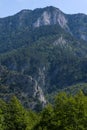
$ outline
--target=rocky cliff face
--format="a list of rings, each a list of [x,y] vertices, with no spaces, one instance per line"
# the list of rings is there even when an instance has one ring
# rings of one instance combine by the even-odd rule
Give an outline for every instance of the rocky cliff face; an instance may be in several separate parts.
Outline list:
[[[38,19],[37,17],[37,19],[33,25],[34,27],[38,27],[46,25],[51,25],[58,24],[64,29],[70,30],[69,29],[68,25],[67,27],[67,22],[68,22],[65,16],[60,10],[55,8],[55,9],[52,7],[51,6],[52,10],[50,12],[49,10],[43,11],[43,12],[39,17]]]

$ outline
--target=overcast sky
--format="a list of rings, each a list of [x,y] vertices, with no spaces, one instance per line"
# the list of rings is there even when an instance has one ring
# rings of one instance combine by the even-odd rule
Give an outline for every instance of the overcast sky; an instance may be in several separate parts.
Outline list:
[[[0,17],[4,17],[15,14],[16,13],[23,9],[32,9],[48,6],[53,6],[57,7],[64,12],[70,14],[79,13],[83,13],[87,14],[87,0],[0,0]]]

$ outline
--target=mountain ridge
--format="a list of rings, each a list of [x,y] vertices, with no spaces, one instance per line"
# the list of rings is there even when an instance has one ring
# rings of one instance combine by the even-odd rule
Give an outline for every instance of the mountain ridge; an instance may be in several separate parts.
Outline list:
[[[25,28],[38,27],[46,25],[51,25],[58,24],[64,29],[70,32],[75,36],[77,37],[75,38],[81,38],[81,34],[83,40],[87,40],[86,35],[85,33],[84,35],[84,31],[85,31],[87,34],[86,29],[84,30],[84,28],[86,28],[87,15],[84,15],[84,18],[82,14],[69,15],[68,13],[68,15],[64,13],[60,10],[54,7],[50,6],[50,7],[43,8],[32,10],[34,11],[30,10],[32,11],[29,10],[25,11],[25,10],[18,13],[14,15],[9,17],[3,18],[0,19],[0,31],[1,29],[0,35],[2,31],[4,34],[8,29],[8,31],[13,30],[13,31],[18,29],[20,30]],[[75,33],[74,25],[75,26],[77,26],[77,33]],[[78,29],[80,28],[78,27],[83,28],[82,32]],[[78,20],[81,16],[82,21],[78,21]],[[4,24],[7,23],[8,23],[8,27]],[[80,25],[79,27],[76,25]],[[80,17],[78,17],[79,15]],[[73,23],[73,25],[71,24]],[[23,13],[24,12],[26,13]],[[71,22],[72,20],[72,23]]]
[[[55,6],[47,6],[45,7],[38,8],[32,9],[23,9],[13,14],[14,15],[7,16],[0,18],[1,19],[13,16],[17,14],[19,14],[23,12],[27,12],[32,11],[40,10],[44,9],[42,10],[49,8],[57,9],[58,10],[64,14],[69,15],[83,15],[87,16],[87,14],[83,13],[79,12],[81,13],[73,13],[71,14],[63,12],[65,11],[60,11],[62,10]]]

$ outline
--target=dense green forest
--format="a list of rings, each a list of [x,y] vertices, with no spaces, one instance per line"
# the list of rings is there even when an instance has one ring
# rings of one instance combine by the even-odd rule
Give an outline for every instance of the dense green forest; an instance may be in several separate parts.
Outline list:
[[[84,92],[80,91],[76,94],[77,95],[72,96],[64,92],[60,93],[55,96],[53,105],[49,104],[40,112],[38,113],[35,112],[24,108],[18,99],[14,96],[13,96],[11,100],[7,103],[2,100],[0,100],[0,130],[87,130],[87,96],[82,93]]]

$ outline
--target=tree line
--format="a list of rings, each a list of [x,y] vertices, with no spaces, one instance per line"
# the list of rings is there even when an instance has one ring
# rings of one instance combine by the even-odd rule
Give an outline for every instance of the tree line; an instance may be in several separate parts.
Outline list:
[[[54,104],[48,104],[42,111],[38,113],[31,110],[25,109],[20,102],[15,96],[7,103],[2,100],[0,100],[0,130],[87,130],[87,96],[82,93],[84,92],[80,91],[74,96],[70,95],[68,95],[64,92],[60,93],[56,96],[54,100]]]

